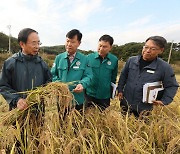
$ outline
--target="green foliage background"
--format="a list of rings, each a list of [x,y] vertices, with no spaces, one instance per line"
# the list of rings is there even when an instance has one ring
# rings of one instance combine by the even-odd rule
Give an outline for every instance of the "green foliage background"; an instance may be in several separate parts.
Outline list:
[[[144,44],[144,42],[132,42],[122,45],[113,45],[111,52],[112,53],[116,55],[119,59],[120,60],[126,61],[130,56],[133,56],[141,53],[142,48]],[[40,48],[42,53],[52,54],[56,55],[60,53],[65,51],[65,49],[64,45],[59,45],[55,46],[43,46]],[[0,53],[5,53],[8,51],[9,45],[9,37],[6,35],[2,33],[0,33]],[[180,42],[178,43],[173,42],[173,47],[171,59],[171,63],[174,63],[180,60]],[[20,49],[20,47],[18,43],[17,38],[11,37],[11,47],[12,53],[18,52]],[[171,43],[172,42],[168,42],[167,46],[165,50],[162,55],[160,55],[166,62],[168,59]],[[87,54],[93,52],[92,50],[87,51],[83,50],[79,50],[85,54]]]

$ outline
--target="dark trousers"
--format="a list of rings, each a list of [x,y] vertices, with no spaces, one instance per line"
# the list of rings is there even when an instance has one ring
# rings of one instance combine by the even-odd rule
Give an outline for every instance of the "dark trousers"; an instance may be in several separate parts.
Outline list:
[[[126,115],[128,111],[129,114],[134,114],[135,117],[139,117],[139,113],[136,111],[131,109],[127,106],[123,105],[120,105],[120,106],[122,110],[121,114],[122,113],[124,115]]]
[[[148,116],[152,113],[151,112],[150,110],[146,110],[139,112],[137,110],[133,110],[131,107],[131,106],[128,105],[125,100],[121,100],[120,105],[121,109],[122,109],[121,113],[124,115],[128,114],[126,113],[132,114],[137,118],[139,118],[140,116],[140,118],[144,116]]]
[[[85,95],[85,101],[86,99],[85,105],[86,103],[85,107],[91,107],[95,105],[98,105],[96,106],[100,107],[101,110],[103,110],[107,108],[109,105],[110,107],[110,98],[106,99],[98,99],[94,97],[90,96],[86,94]]]
[[[65,120],[66,116],[68,115],[72,108],[71,108],[69,107],[65,108],[65,109],[62,113],[61,108],[61,107],[57,101],[57,110],[59,115],[59,119],[63,118],[61,119],[64,120]],[[85,104],[80,104],[82,105],[75,105],[73,108],[75,108],[77,110],[81,113],[82,113],[84,105]]]

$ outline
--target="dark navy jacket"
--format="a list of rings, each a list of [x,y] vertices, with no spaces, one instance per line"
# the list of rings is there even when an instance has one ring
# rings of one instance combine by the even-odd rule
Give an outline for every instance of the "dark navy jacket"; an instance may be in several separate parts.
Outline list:
[[[145,67],[140,72],[139,65],[139,61],[141,56],[133,56],[128,59],[123,69],[122,70],[118,84],[118,92],[123,92],[124,99],[122,103],[127,106],[127,105],[131,107],[131,109],[140,113],[141,111],[146,110],[151,110],[153,106],[152,104],[144,103],[142,102],[143,94],[143,86],[145,83],[149,83],[158,81],[162,81],[164,89],[164,92],[161,100],[165,106],[172,102],[173,99],[179,86],[175,78],[174,72],[173,71],[170,65],[166,62],[159,58],[156,58],[152,63]]]
[[[34,88],[42,85],[46,83],[51,80],[51,74],[46,63],[41,59],[38,55],[34,56],[23,55],[22,52],[18,52],[20,53],[16,53],[5,61],[0,76],[0,92],[6,100],[11,106],[16,106],[16,105],[18,98],[23,97],[22,94],[16,93],[18,92],[22,92],[28,90],[30,90]]]

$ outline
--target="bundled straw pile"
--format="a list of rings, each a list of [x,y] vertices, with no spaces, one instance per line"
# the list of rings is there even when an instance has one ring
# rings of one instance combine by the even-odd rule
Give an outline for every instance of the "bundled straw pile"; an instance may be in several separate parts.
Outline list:
[[[28,108],[24,110],[21,111],[16,108],[17,109],[12,110],[3,116],[2,120],[1,118],[3,124],[6,125],[10,125],[14,123],[15,123],[16,119],[23,119],[24,117],[25,112],[27,113],[31,113],[32,107],[33,105],[37,104],[37,105],[43,102],[46,108],[50,110],[57,109],[57,107],[60,111],[60,113],[64,113],[65,109],[67,108],[71,108],[72,100],[73,102],[73,97],[71,93],[68,88],[68,85],[60,82],[52,82],[43,87],[39,87],[34,90],[28,91],[23,93],[27,93],[27,97],[26,99],[28,104]]]

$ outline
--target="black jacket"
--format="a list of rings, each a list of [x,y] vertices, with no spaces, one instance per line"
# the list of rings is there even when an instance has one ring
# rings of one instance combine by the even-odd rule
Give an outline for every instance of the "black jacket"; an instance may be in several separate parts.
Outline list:
[[[145,67],[144,67],[141,72],[139,68],[140,63],[139,65],[140,56],[133,56],[135,57],[130,57],[127,61],[123,69],[122,70],[118,84],[118,92],[123,92],[124,98],[122,102],[125,106],[129,106],[135,111],[140,112],[146,110],[151,110],[153,107],[153,105],[148,103],[144,103],[142,102],[143,94],[143,85],[146,83],[150,83],[159,81],[163,81],[162,82],[164,89],[164,93],[161,100],[165,106],[171,103],[174,97],[179,86],[176,80],[173,70],[170,65],[161,59],[160,58],[156,58],[152,63]]]
[[[22,54],[22,52],[18,52],[20,53],[16,53],[9,58],[5,61],[0,76],[0,92],[9,104],[11,106],[12,106],[16,107],[17,100],[20,98],[24,98],[26,97],[22,95],[17,92],[22,92],[28,90],[30,90],[34,88],[42,85],[46,83],[51,81],[51,74],[46,63],[37,55],[35,56],[30,56]]]

